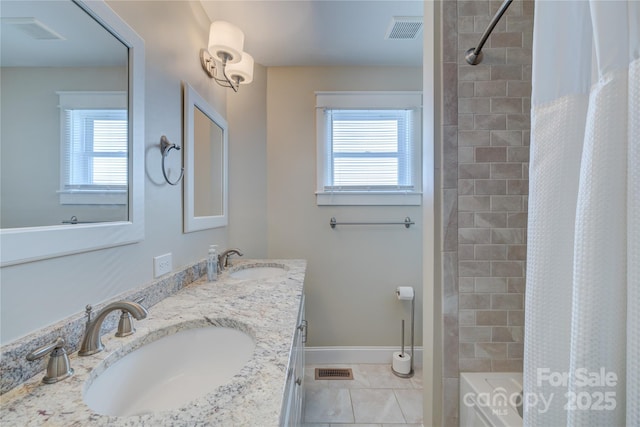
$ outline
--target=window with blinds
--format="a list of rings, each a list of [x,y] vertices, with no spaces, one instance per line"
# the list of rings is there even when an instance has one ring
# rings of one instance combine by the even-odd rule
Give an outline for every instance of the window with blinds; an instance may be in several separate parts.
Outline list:
[[[421,98],[413,93],[365,93],[317,93],[318,121],[318,181],[317,204],[363,204],[380,205],[420,203],[420,126],[419,105]]]
[[[66,144],[68,148],[65,157],[66,184],[64,189],[72,189],[107,190],[114,187],[127,188],[127,148],[128,142],[127,133],[127,110],[65,110]]]
[[[126,95],[123,100],[119,92],[60,92],[61,125],[61,180],[60,199],[62,204],[125,204],[128,185],[128,113],[126,107]]]
[[[368,191],[372,190],[391,191],[399,189],[412,191],[410,155],[411,151],[411,136],[409,130],[411,126],[411,111],[401,110],[328,110],[326,114],[329,140],[325,143],[331,144],[331,157],[329,178],[330,182],[324,186],[325,191]]]

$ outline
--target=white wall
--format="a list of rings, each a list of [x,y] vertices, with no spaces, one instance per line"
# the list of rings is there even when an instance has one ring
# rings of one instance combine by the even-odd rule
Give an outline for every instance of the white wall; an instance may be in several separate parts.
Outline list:
[[[0,342],[5,343],[76,313],[83,312],[86,304],[104,301],[120,293],[153,280],[153,257],[172,251],[174,270],[204,258],[209,244],[215,243],[225,248],[228,242],[227,228],[182,234],[182,187],[165,184],[161,171],[159,142],[162,134],[166,135],[170,141],[182,144],[182,96],[181,81],[187,81],[225,117],[227,90],[215,85],[205,74],[200,65],[199,50],[207,44],[209,21],[199,2],[171,1],[156,2],[111,0],[107,2],[145,41],[146,50],[145,123],[145,240],[137,244],[2,268],[0,272],[1,288],[0,316],[1,324]]]
[[[315,91],[364,90],[422,90],[422,68],[284,67],[268,69],[267,114],[268,255],[272,258],[305,258],[308,262],[305,290],[309,325],[308,346],[383,346],[400,344],[400,321],[403,315],[403,306],[395,297],[396,286],[413,286],[416,291],[416,343],[421,344],[422,328],[422,265],[422,231],[420,206],[396,207],[357,207],[317,206],[315,201],[316,173]],[[418,223],[409,229],[402,226],[329,227],[329,219],[334,216],[341,221],[402,221],[408,215]]]

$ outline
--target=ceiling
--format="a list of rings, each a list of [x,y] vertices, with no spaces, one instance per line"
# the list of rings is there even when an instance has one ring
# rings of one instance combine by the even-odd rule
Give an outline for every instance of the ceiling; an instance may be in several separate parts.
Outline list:
[[[0,19],[0,62],[2,66],[44,67],[73,66],[81,67],[102,66],[126,66],[128,57],[127,48],[93,19],[88,19],[87,13],[72,2],[48,1],[0,0],[2,4],[2,15]]]
[[[423,17],[423,0],[213,0],[200,0],[204,9],[211,21],[224,20],[238,26],[245,34],[244,50],[253,56],[256,63],[266,66],[328,66],[332,65],[369,66],[422,66],[423,31],[419,31],[415,39],[384,39],[393,17]]]
[[[422,18],[423,12],[423,0],[199,0],[211,21],[225,20],[239,27],[245,34],[244,50],[253,56],[256,63],[266,66],[329,66],[333,65],[372,66],[422,66],[423,31],[419,31],[414,39],[384,39],[394,17]],[[2,4],[2,15],[0,57],[3,66],[112,66],[126,63],[126,49],[118,43],[99,25],[86,19],[86,14],[70,2],[46,1],[0,0]],[[33,25],[13,25],[24,20],[34,20],[62,36],[62,40],[39,40],[24,29],[34,29]],[[70,52],[81,52],[69,59]]]

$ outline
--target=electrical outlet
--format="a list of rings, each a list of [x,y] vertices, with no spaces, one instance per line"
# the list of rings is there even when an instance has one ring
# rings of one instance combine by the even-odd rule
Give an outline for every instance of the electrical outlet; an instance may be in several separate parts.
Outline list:
[[[172,256],[171,252],[166,254],[154,257],[154,277],[159,277],[172,271]]]

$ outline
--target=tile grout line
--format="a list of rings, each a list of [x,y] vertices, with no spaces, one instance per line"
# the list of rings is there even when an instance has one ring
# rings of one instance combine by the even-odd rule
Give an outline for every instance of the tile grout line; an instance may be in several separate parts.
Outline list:
[[[353,398],[351,394],[351,389],[349,389],[348,392],[349,392],[349,396],[351,408],[353,418],[353,422],[355,425],[356,421],[356,418],[355,411],[353,403]]]
[[[392,389],[393,395],[399,408],[403,418],[405,424],[407,424],[408,423],[406,414],[404,412],[400,403],[397,395],[395,389]]]

